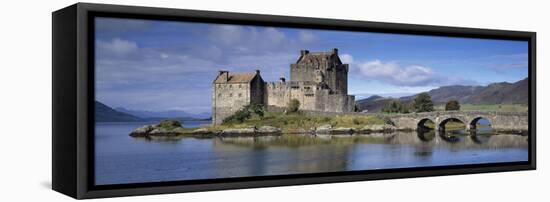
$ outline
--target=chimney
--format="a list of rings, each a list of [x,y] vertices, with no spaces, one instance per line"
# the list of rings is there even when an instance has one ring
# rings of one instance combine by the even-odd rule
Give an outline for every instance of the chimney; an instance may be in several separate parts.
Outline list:
[[[303,56],[309,54],[309,50],[301,50],[300,52],[302,57]]]
[[[280,82],[284,83],[286,81],[285,77],[280,77]]]
[[[219,72],[219,76],[223,76],[225,73],[225,82],[228,82],[229,78],[228,71],[220,70]]]
[[[332,54],[334,54],[338,55],[338,49],[337,48],[333,48],[332,50]]]

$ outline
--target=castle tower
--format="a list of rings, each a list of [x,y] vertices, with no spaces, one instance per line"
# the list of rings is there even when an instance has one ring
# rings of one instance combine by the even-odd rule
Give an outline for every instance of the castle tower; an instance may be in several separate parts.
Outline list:
[[[225,118],[233,114],[247,105],[254,104],[263,104],[264,100],[264,85],[265,83],[260,74],[259,69],[254,72],[244,73],[231,73],[228,71],[220,71],[213,82],[212,97],[212,118],[213,124],[221,124]]]
[[[347,78],[349,69],[348,64],[343,64],[340,59],[338,53],[338,49],[335,48],[328,52],[310,52],[307,50],[300,51],[300,56],[295,64],[291,64],[290,82],[309,84],[316,84],[320,87],[329,89],[332,94],[347,94]]]

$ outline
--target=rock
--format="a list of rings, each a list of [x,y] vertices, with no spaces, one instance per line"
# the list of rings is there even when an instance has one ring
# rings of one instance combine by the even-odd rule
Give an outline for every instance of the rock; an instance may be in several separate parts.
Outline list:
[[[146,125],[136,129],[130,133],[130,136],[135,137],[143,137],[148,136],[151,131],[154,130],[155,126],[156,125]]]
[[[315,133],[318,134],[330,134],[332,127],[331,125],[327,124],[325,125],[323,125],[316,128]]]
[[[158,128],[155,128],[149,132],[149,135],[154,136],[166,136],[173,135],[177,132],[174,132],[174,131],[163,128],[162,128],[156,127]]]
[[[200,129],[193,130],[192,133],[195,134],[210,134],[213,132],[206,128],[198,128]]]
[[[230,128],[222,130],[221,135],[253,135],[256,133],[256,129],[254,128]]]
[[[385,131],[387,131],[392,132],[397,130],[397,128],[395,126],[386,124],[384,130]]]
[[[261,127],[257,129],[257,133],[262,134],[278,134],[282,133],[282,130],[279,128],[274,127],[270,126],[261,126]]]
[[[338,127],[340,128],[334,128],[330,130],[330,133],[333,134],[352,134],[354,133],[354,129],[350,128]]]
[[[376,125],[368,125],[364,127],[359,131],[363,133],[381,132],[391,132],[396,130],[396,127],[392,125],[384,124],[385,125],[378,124],[374,124]]]

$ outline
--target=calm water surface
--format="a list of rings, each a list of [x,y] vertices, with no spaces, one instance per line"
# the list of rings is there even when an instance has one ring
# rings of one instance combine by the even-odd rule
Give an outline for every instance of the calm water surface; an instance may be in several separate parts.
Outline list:
[[[175,139],[155,139],[133,138],[127,135],[133,130],[148,123],[97,123],[95,141],[96,181],[97,185],[203,179],[307,173],[415,167],[523,161],[528,161],[528,140],[526,136],[503,134],[493,135],[486,133],[473,136],[466,134],[443,134],[410,132],[406,133],[398,132],[391,134],[320,136],[302,135],[286,135],[274,137],[232,137],[204,139],[189,138]],[[196,127],[211,123],[203,121],[186,121],[183,127]]]

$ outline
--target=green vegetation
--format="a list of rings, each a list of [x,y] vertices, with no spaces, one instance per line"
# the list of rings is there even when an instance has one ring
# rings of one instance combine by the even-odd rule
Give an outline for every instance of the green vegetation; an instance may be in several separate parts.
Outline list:
[[[460,105],[458,101],[456,100],[452,100],[448,102],[447,102],[445,106],[445,111],[453,111],[460,110]]]
[[[225,122],[221,125],[217,125],[209,127],[210,130],[222,130],[226,128],[243,128],[267,126],[271,126],[283,129],[283,131],[288,133],[297,132],[301,130],[308,130],[311,128],[329,124],[334,127],[342,127],[360,129],[367,125],[382,124],[387,123],[387,120],[385,120],[376,116],[356,115],[327,116],[313,115],[309,115],[299,111],[294,113],[270,112],[265,112],[264,116],[251,116],[245,119],[241,122],[230,122],[232,121]]]
[[[430,96],[429,94],[425,92],[426,93],[421,93],[414,99],[413,106],[416,112],[430,112],[434,110],[434,106]]]
[[[223,120],[223,123],[230,124],[235,124],[242,123],[246,120],[255,117],[263,117],[265,112],[265,109],[263,105],[257,104],[253,104],[251,105],[247,105],[240,110],[236,112],[232,115],[228,117]]]
[[[295,113],[299,111],[300,106],[300,102],[296,99],[291,99],[287,106],[287,113]]]
[[[409,104],[400,102],[400,101],[395,99],[390,101],[381,109],[382,112],[387,113],[410,113],[411,109],[411,107]]]
[[[178,128],[182,126],[180,121],[176,120],[163,120],[159,122],[159,127],[167,130],[171,130],[175,128]]]

